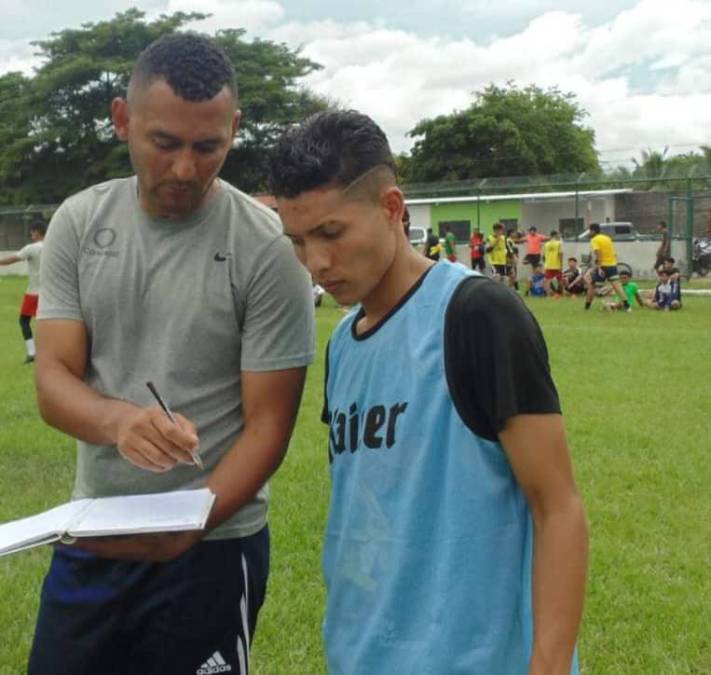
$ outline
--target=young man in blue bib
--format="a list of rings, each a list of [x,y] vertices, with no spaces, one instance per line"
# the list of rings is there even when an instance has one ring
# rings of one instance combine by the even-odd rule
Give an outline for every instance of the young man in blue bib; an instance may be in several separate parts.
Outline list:
[[[511,290],[457,264],[429,261],[410,247],[402,226],[403,195],[396,185],[393,159],[384,134],[368,117],[353,111],[332,111],[315,115],[281,139],[272,161],[272,184],[286,235],[313,278],[342,304],[359,303],[335,330],[328,348],[324,420],[329,424],[329,455],[332,490],[323,561],[328,594],[324,632],[330,674],[457,673],[492,675],[566,675],[575,671],[575,643],[582,610],[586,572],[587,534],[582,502],[575,485],[557,394],[550,375],[542,332],[522,302]]]

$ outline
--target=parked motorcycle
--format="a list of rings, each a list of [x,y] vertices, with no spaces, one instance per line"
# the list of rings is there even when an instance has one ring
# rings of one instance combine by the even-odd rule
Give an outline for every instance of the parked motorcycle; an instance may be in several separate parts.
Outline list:
[[[711,270],[711,238],[707,238],[703,239],[698,239],[693,241],[692,266],[692,272],[696,273],[700,276],[706,276]]]

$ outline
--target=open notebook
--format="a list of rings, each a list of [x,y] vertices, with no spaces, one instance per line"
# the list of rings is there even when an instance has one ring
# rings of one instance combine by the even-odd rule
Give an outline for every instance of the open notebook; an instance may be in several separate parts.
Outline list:
[[[120,496],[78,500],[66,503],[36,515],[0,525],[0,556],[64,539],[71,538],[194,530],[204,528],[215,498],[208,488],[199,489],[142,495]]]

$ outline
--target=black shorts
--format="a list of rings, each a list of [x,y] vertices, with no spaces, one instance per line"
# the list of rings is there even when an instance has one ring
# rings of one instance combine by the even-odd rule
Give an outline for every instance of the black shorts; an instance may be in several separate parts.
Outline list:
[[[265,594],[269,563],[269,534],[266,526],[259,532],[246,538],[205,541],[197,544],[175,560],[163,563],[130,562],[104,559],[77,549],[57,545],[42,591],[38,620],[27,675],[210,675],[229,672],[233,675],[248,673],[249,649]]]
[[[525,262],[533,266],[540,264],[541,256],[540,254],[530,254],[530,253],[525,256]]]
[[[499,265],[493,264],[493,268],[496,274],[500,276],[508,276],[508,266],[506,265]]]
[[[619,279],[619,273],[616,265],[614,266],[601,266],[602,274],[600,274],[596,268],[592,275],[592,280],[595,284],[600,285],[605,283],[605,281],[615,281]]]

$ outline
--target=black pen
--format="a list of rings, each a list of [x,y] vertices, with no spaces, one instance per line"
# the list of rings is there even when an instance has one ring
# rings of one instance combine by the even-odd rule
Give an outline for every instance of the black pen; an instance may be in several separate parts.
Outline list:
[[[172,412],[162,398],[154,385],[151,381],[147,381],[146,385],[156,400],[158,404],[170,420],[177,425],[177,421]],[[204,464],[198,452],[190,452],[195,465],[204,470]]]

